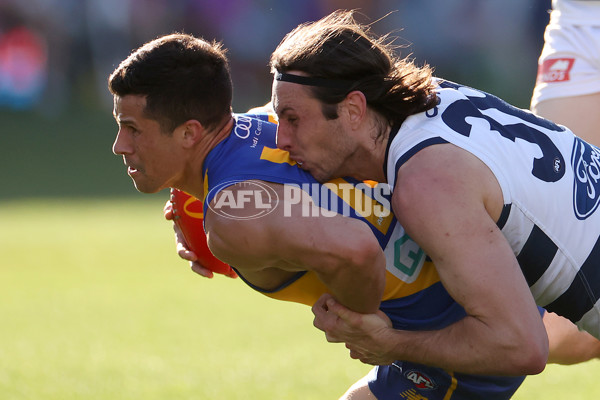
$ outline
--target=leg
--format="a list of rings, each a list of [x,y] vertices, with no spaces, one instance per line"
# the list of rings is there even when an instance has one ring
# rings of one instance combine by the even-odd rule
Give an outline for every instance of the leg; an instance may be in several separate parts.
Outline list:
[[[339,400],[376,400],[376,398],[373,394],[369,388],[368,383],[368,374],[352,385],[348,390]]]
[[[541,116],[549,119],[555,122],[566,126],[578,136],[592,144],[600,147],[600,112],[600,93],[593,94],[559,98],[554,98],[542,101],[535,105],[532,111]]]

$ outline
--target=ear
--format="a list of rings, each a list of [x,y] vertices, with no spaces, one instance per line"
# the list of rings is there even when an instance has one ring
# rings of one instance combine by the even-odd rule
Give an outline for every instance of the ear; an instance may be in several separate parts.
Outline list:
[[[205,129],[199,121],[195,120],[188,120],[175,129],[177,133],[178,133],[184,147],[189,148],[194,147],[201,139],[205,134]]]
[[[361,124],[366,115],[367,109],[367,103],[365,95],[360,91],[353,91],[348,94],[344,100],[345,105],[349,123],[353,126],[357,126]]]

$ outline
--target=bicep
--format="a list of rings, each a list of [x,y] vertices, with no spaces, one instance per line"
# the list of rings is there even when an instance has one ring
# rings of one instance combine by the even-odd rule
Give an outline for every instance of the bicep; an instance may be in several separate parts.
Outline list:
[[[468,157],[461,159],[462,154],[459,150],[446,148],[424,153],[404,170],[399,171],[393,198],[394,211],[407,232],[425,251],[432,259],[445,286],[454,299],[463,305],[469,314],[483,314],[491,317],[495,310],[503,314],[507,311],[497,309],[510,303],[516,307],[532,301],[530,293],[513,252],[490,214],[490,192],[501,199],[501,194],[495,192],[496,181],[490,171],[479,161]]]
[[[223,210],[227,217],[211,212],[206,218],[208,245],[217,257],[233,265],[244,264],[247,268],[260,269],[273,266],[288,270],[314,270],[319,273],[346,258],[369,256],[370,252],[381,251],[377,240],[366,223],[352,218],[339,215],[327,216],[322,215],[307,193],[296,187],[287,187],[284,192],[283,185],[268,183],[278,194],[281,200],[293,190],[295,198],[301,198],[301,201],[283,206],[281,201],[268,213],[258,218],[250,219],[245,217],[253,214],[252,204],[247,204],[245,210],[235,209]]]

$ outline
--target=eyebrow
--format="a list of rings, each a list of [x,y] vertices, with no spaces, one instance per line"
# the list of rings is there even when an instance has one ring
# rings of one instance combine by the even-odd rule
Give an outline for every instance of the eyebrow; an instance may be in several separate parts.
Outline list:
[[[293,111],[293,108],[289,106],[286,106],[282,108],[284,109],[279,110],[275,110],[275,111],[277,115],[282,115],[286,113],[287,112]]]
[[[129,118],[125,118],[121,119],[118,115],[114,115],[114,112],[113,114],[115,119],[119,125],[134,126],[136,126],[135,120]]]

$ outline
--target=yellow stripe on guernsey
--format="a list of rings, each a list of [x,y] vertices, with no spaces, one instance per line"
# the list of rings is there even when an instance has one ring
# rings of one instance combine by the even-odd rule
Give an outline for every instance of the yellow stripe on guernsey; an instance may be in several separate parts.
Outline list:
[[[282,289],[272,293],[262,292],[267,296],[279,300],[295,302],[311,306],[315,303],[322,294],[326,293],[330,293],[314,272],[309,271],[296,281]],[[407,283],[401,280],[389,272],[386,273],[386,285],[383,296],[382,301],[391,300],[409,296],[429,287],[439,281],[439,277],[433,263],[426,261],[417,279],[411,283]]]
[[[205,201],[208,194],[208,187],[209,189],[208,180],[208,169],[207,169],[204,176],[203,187],[203,194],[202,203],[204,204]]]
[[[388,230],[392,221],[394,220],[392,211],[385,207],[374,199],[366,195],[352,184],[342,178],[338,178],[328,182],[323,185],[333,192],[356,211],[357,214],[361,216],[380,231],[385,234]],[[379,209],[383,212],[378,214],[386,217],[379,217],[373,210]],[[362,204],[357,208],[357,200],[368,204]],[[365,181],[365,183],[372,187],[373,181]]]
[[[269,122],[274,124],[278,124],[278,121],[275,115],[269,113],[268,116],[268,120]]]
[[[290,159],[288,151],[281,150],[277,148],[271,148],[264,146],[260,158],[260,159],[269,161],[275,163],[280,164],[287,163],[291,165],[296,165],[296,162]]]
[[[448,372],[451,377],[451,384],[443,400],[450,400],[457,386],[457,378],[455,377],[453,372],[449,371]]]

